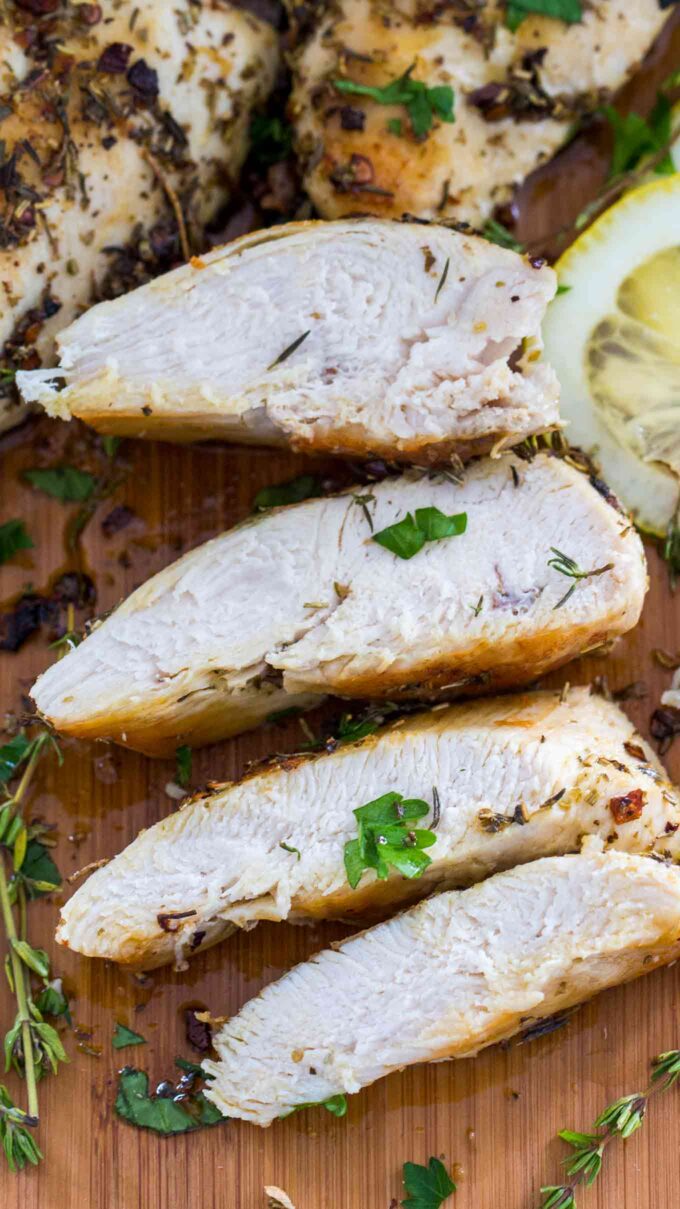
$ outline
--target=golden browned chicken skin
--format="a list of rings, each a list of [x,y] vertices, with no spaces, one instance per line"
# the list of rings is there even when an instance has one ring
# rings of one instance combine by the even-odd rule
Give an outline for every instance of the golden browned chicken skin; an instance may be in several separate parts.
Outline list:
[[[479,224],[488,218],[497,204],[507,202],[515,185],[558,150],[578,117],[593,111],[634,72],[668,17],[657,0],[593,0],[583,6],[583,20],[573,23],[529,14],[514,31],[508,29],[506,0],[327,0],[314,5],[314,16],[294,57],[295,87],[291,105],[308,189],[319,212],[328,219],[359,212],[391,216],[450,217]],[[393,85],[408,73],[407,94],[413,81],[426,87],[411,102],[386,103],[400,91]],[[382,90],[377,97],[352,91],[352,84]]]
[[[274,30],[236,5],[215,0],[181,7],[168,0],[140,6],[129,0],[63,5],[54,0],[5,1],[0,11],[0,284],[0,350],[6,368],[28,368],[52,361],[55,335],[94,299],[115,295],[149,278],[156,265],[178,260],[200,245],[205,224],[226,199],[246,153],[250,110],[268,94],[279,58]],[[0,431],[21,416],[7,381],[0,402]]]

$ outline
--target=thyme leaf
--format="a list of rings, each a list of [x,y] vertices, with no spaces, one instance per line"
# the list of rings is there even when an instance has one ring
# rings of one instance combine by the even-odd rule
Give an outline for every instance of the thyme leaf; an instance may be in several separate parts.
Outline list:
[[[27,531],[24,522],[19,519],[12,519],[0,525],[0,565],[8,562],[21,550],[33,548],[34,543]]]
[[[661,1054],[652,1061],[650,1083],[645,1091],[621,1097],[605,1108],[596,1119],[591,1132],[585,1133],[563,1129],[558,1136],[571,1147],[571,1153],[562,1162],[570,1179],[567,1183],[541,1187],[541,1209],[576,1209],[576,1190],[580,1185],[591,1186],[602,1172],[604,1154],[608,1145],[616,1138],[626,1140],[642,1126],[650,1100],[654,1095],[670,1089],[680,1077],[680,1050],[672,1050]]]
[[[15,1172],[22,1170],[28,1164],[37,1165],[43,1156],[31,1132],[38,1122],[36,1117],[31,1116],[15,1105],[5,1087],[0,1084],[0,1140],[10,1171]]]
[[[506,226],[496,219],[488,219],[481,232],[485,239],[502,247],[521,253],[524,249],[524,245],[515,239]]]
[[[571,596],[580,582],[587,579],[598,576],[612,569],[614,563],[609,563],[599,568],[586,571],[579,567],[574,559],[555,548],[550,547],[553,557],[548,560],[548,565],[563,575],[574,581],[568,590],[554,607],[555,610],[564,605]]]
[[[288,346],[283,351],[267,368],[267,372],[272,370],[287,360],[302,344],[310,334],[311,329],[308,329],[297,338]]]
[[[436,117],[447,123],[454,123],[454,91],[448,84],[430,87],[423,82],[412,78],[414,62],[403,75],[382,86],[370,86],[346,79],[336,79],[331,82],[337,91],[366,96],[381,105],[403,105],[407,111],[414,136],[418,139],[425,137],[430,130]],[[401,133],[393,122],[389,127],[391,133]]]
[[[434,301],[437,302],[439,295],[445,284],[447,279],[450,265],[450,257],[447,257],[444,268],[438,283]]]

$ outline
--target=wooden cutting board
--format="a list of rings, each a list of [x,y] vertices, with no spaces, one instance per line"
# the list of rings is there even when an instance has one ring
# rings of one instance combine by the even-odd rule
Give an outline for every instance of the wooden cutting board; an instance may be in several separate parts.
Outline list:
[[[71,995],[74,1021],[101,1055],[85,1054],[72,1033],[65,1037],[71,1063],[40,1086],[42,1167],[14,1177],[0,1166],[1,1209],[264,1209],[267,1183],[285,1188],[297,1209],[385,1209],[402,1195],[401,1164],[439,1154],[455,1172],[459,1184],[454,1209],[538,1209],[540,1184],[558,1182],[564,1147],[554,1137],[563,1126],[586,1130],[606,1102],[645,1086],[651,1056],[680,1044],[680,965],[597,998],[559,1031],[528,1044],[492,1049],[477,1059],[412,1069],[350,1099],[348,1117],[339,1121],[320,1109],[298,1114],[264,1131],[238,1122],[167,1140],[127,1126],[113,1112],[117,1070],[126,1060],[146,1067],[154,1084],[173,1075],[175,1054],[197,1059],[185,1037],[184,1008],[199,1005],[227,1015],[296,962],[350,931],[336,924],[305,928],[263,925],[197,957],[185,974],[159,971],[141,982],[113,967],[55,950],[52,939],[58,904],[57,895],[30,908],[30,938],[50,951]],[[105,612],[143,580],[187,549],[247,516],[256,490],[309,469],[309,460],[277,453],[213,447],[185,448],[124,441],[115,462],[122,481],[98,508],[83,536],[81,557],[66,548],[65,525],[76,509],[39,496],[19,480],[23,469],[63,461],[101,473],[107,462],[98,441],[83,428],[42,419],[0,442],[0,519],[22,516],[36,547],[0,570],[0,594],[6,606],[29,583],[43,591],[67,570],[84,569],[96,582],[96,612]],[[46,763],[35,783],[29,813],[57,823],[56,859],[64,875],[124,847],[139,831],[176,807],[164,791],[175,767],[109,746],[66,742],[63,767]],[[656,1101],[640,1134],[607,1152],[606,1171],[594,1188],[579,1195],[579,1209],[675,1209],[680,1203],[680,1089]],[[607,657],[581,659],[545,683],[583,683],[603,674],[615,690],[634,681],[644,681],[648,696],[625,706],[646,736],[650,716],[671,676],[652,660],[652,648],[680,649],[680,597],[670,595],[665,565],[649,546],[651,586],[641,624]],[[577,141],[523,192],[519,236],[536,240],[572,218],[595,191],[606,164],[600,135]],[[294,751],[305,738],[295,721],[195,753],[192,785],[235,777],[253,760],[276,751]],[[0,712],[21,710],[21,696],[53,656],[45,629],[15,654],[0,654]],[[629,93],[636,109],[647,110],[659,81],[680,64],[680,23],[676,20]],[[147,1037],[147,1046],[119,1053],[110,1047],[116,1019]],[[107,537],[101,523],[118,503],[136,514],[127,526]],[[4,1033],[13,1009],[3,981],[0,991],[0,1022]],[[680,741],[666,761],[680,778]]]

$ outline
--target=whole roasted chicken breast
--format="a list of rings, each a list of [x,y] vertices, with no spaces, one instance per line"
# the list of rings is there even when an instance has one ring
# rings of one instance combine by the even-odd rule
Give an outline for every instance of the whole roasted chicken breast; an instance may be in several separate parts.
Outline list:
[[[505,0],[490,0],[486,3],[434,3],[430,0],[321,0],[294,56],[293,116],[308,190],[319,212],[328,219],[359,212],[395,217],[407,213],[426,218],[454,218],[481,225],[531,171],[553,156],[580,118],[601,106],[637,68],[669,15],[657,0],[589,0],[576,24],[528,12],[513,30]]]
[[[157,262],[168,264],[203,243],[204,227],[229,196],[247,150],[249,119],[253,106],[265,98],[275,78],[278,52],[275,30],[228,0],[179,7],[170,0],[140,6],[133,0],[101,0],[100,4],[18,3],[6,0],[0,27],[0,122],[3,204],[0,225],[0,277],[5,285],[0,318],[0,357],[10,369],[54,363],[54,336],[91,302],[120,292],[148,278]],[[0,390],[0,431],[22,415],[9,383]]]
[[[110,738],[152,754],[171,753],[179,742],[200,745],[246,730],[281,708],[311,705],[328,692],[351,698],[404,699],[495,690],[526,683],[580,653],[628,631],[639,618],[647,582],[643,547],[631,523],[583,475],[561,459],[541,454],[528,463],[512,455],[472,462],[462,482],[414,471],[372,486],[259,515],[191,552],[141,586],[80,644],[41,675],[31,692],[38,709],[60,731],[86,738]],[[428,529],[457,529],[459,535],[412,543],[417,517]]]
[[[334,1095],[357,1092],[381,1077],[415,1063],[470,1056],[538,1021],[680,956],[680,870],[642,856],[590,850],[582,854],[550,857],[501,873],[466,891],[444,893],[303,963],[251,1000],[214,1037],[219,1060],[202,1063],[210,1079],[204,1092],[227,1118],[237,1117],[264,1126],[302,1106],[323,1102]]]
[[[147,968],[174,960],[180,963],[239,927],[252,927],[258,920],[375,919],[436,889],[467,886],[501,869],[551,854],[578,850],[583,835],[596,834],[610,847],[676,859],[680,801],[651,750],[617,706],[582,688],[477,701],[404,718],[370,736],[318,756],[286,757],[232,785],[216,786],[146,831],[76,891],[62,911],[57,940],[80,953]],[[384,880],[367,866],[355,888],[350,885],[344,857],[359,831],[355,809],[390,794],[427,803],[430,809],[395,836],[396,854]],[[410,828],[432,829],[425,852],[431,863],[402,867],[402,858],[412,859]],[[398,821],[401,804],[384,802],[384,810]]]
[[[92,309],[60,335],[58,369],[19,375],[23,397],[42,403],[53,416],[81,418],[103,432],[185,440],[210,437],[293,446],[317,451],[433,462],[484,451],[546,429],[558,421],[556,377],[540,357],[540,324],[556,288],[553,271],[481,239],[444,228],[370,220],[290,225],[244,237],[125,296]]]

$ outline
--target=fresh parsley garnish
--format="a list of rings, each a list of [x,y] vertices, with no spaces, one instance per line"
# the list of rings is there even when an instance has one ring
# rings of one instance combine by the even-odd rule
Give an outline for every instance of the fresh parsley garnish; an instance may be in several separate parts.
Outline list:
[[[257,493],[253,501],[253,511],[263,511],[272,508],[300,502],[318,496],[321,492],[321,485],[318,479],[311,475],[303,475],[289,481],[263,488]]]
[[[24,522],[19,519],[13,519],[0,525],[0,564],[6,563],[13,558],[15,554],[22,550],[33,548],[34,543],[27,531]]]
[[[387,879],[390,866],[407,878],[419,878],[432,861],[422,850],[436,843],[434,831],[413,828],[412,824],[430,812],[429,804],[419,799],[406,799],[398,792],[389,792],[353,811],[358,824],[358,838],[346,842],[344,850],[344,864],[350,886],[355,889],[366,869],[374,869],[379,879]]]
[[[191,778],[192,768],[192,750],[190,746],[183,745],[176,748],[176,769],[175,778],[178,785],[183,788],[187,787]]]
[[[337,1118],[341,1118],[345,1116],[347,1112],[347,1100],[345,1095],[340,1093],[333,1096],[324,1101],[304,1103],[296,1106],[282,1115],[285,1117],[289,1116],[296,1112],[311,1108],[322,1107]]]
[[[0,784],[6,783],[13,777],[20,766],[29,756],[33,747],[33,743],[22,730],[6,744],[0,747]]]
[[[32,486],[50,496],[63,502],[85,502],[91,497],[99,481],[91,474],[68,465],[42,469],[34,469],[25,471],[23,476]]]
[[[217,1108],[200,1092],[187,1094],[180,1100],[167,1096],[149,1095],[149,1079],[147,1073],[128,1066],[120,1071],[118,1088],[115,1103],[115,1109],[118,1115],[132,1124],[163,1135],[170,1135],[189,1132],[205,1126],[215,1125],[226,1120]]]
[[[366,96],[382,105],[403,105],[407,111],[413,133],[416,138],[424,138],[431,129],[435,116],[447,123],[454,123],[454,91],[448,84],[429,87],[423,82],[412,78],[415,62],[402,76],[378,87],[366,85],[346,79],[334,79],[333,86],[340,92]],[[402,133],[392,123],[389,127],[391,133]]]
[[[524,251],[524,245],[515,239],[506,226],[496,219],[488,219],[481,231],[484,238],[493,243],[504,248],[520,253]]]
[[[665,93],[660,92],[648,120],[633,112],[621,116],[612,106],[604,106],[601,111],[612,128],[614,139],[609,175],[610,180],[635,169],[645,157],[661,151],[671,138],[671,104]],[[675,167],[669,151],[654,167],[656,174],[674,174]]]
[[[467,526],[467,513],[462,513],[448,516],[435,507],[416,509],[415,515],[409,513],[400,521],[372,535],[372,539],[402,559],[410,559],[428,542],[463,534]]]
[[[506,12],[506,24],[511,31],[515,32],[523,21],[531,15],[542,15],[561,20],[568,24],[576,23],[582,21],[582,7],[581,0],[508,0]]]
[[[114,1032],[112,1038],[112,1047],[115,1049],[121,1049],[125,1047],[146,1044],[146,1039],[140,1035],[119,1022],[116,1022]]]
[[[456,1191],[456,1185],[439,1159],[431,1157],[426,1166],[410,1162],[403,1163],[403,1184],[408,1197],[401,1203],[404,1209],[438,1209],[445,1200]]]

